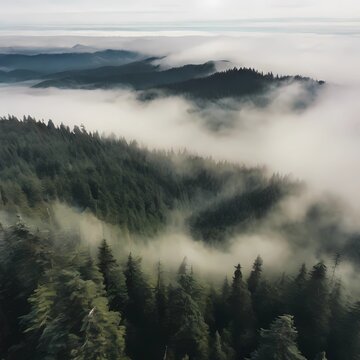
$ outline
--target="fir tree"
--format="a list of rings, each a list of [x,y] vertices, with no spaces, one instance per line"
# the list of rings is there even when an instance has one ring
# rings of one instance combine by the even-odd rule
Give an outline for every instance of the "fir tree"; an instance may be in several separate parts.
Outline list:
[[[254,294],[259,284],[261,277],[263,261],[261,257],[259,256],[258,256],[255,261],[253,265],[253,267],[249,277],[247,281],[248,287],[249,290],[251,294]]]
[[[117,262],[114,258],[110,247],[104,238],[99,248],[98,257],[98,265],[99,269],[103,276],[105,288],[109,302],[110,309],[121,312],[122,313],[125,309],[126,303],[128,299],[124,276]]]
[[[299,332],[299,344],[305,356],[309,358],[314,358],[317,354],[325,349],[327,337],[329,333],[330,310],[329,297],[329,287],[327,277],[327,270],[326,266],[322,261],[314,266],[311,272],[309,281],[307,282],[305,290],[305,296],[297,301],[303,302],[303,313],[300,318],[296,318],[296,322]]]
[[[251,300],[251,296],[243,280],[240,263],[235,268],[235,269],[231,286],[231,291],[229,299],[229,305],[231,321],[231,326],[233,338],[233,346],[239,358],[247,356],[254,342],[254,318]]]
[[[184,271],[180,271],[178,275],[178,286],[169,289],[169,311],[170,319],[169,329],[171,337],[170,340],[171,347],[174,353],[181,358],[187,355],[192,359],[197,360],[204,360],[208,358],[208,328],[204,320],[204,317],[198,302],[199,294],[199,287],[194,277],[193,271],[189,274],[185,266]]]
[[[228,359],[227,355],[223,349],[223,347],[221,337],[217,331],[216,330],[214,338],[212,340],[211,352],[210,356],[210,360],[228,360]]]
[[[127,352],[131,359],[136,360],[140,360],[150,356],[153,350],[153,330],[150,322],[153,311],[153,294],[141,269],[141,259],[135,258],[130,253],[124,272],[128,298],[124,314],[127,321],[126,346]],[[138,345],[142,343],[142,347]]]
[[[288,315],[284,315],[277,318],[271,325],[269,330],[262,329],[259,349],[252,354],[251,360],[307,360],[301,354],[297,347],[296,342],[297,332],[295,328],[292,316]]]
[[[44,358],[84,360],[89,359],[97,360],[114,359],[124,359],[124,330],[120,325],[120,317],[118,313],[109,311],[107,299],[102,296],[102,288],[91,280],[83,280],[78,272],[71,270],[63,270],[57,269],[48,273],[48,280],[46,285],[40,285],[30,298],[31,312],[22,319],[27,326],[26,332],[38,337],[38,348],[39,356]]]

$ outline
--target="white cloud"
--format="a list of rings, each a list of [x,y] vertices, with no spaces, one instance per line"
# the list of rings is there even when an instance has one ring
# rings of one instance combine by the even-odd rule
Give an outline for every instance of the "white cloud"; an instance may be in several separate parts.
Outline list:
[[[85,23],[89,24],[101,22],[106,23],[117,21],[117,23],[125,22],[144,21],[158,22],[165,21],[173,21],[239,19],[269,17],[340,17],[352,18],[360,13],[360,3],[356,0],[319,0],[315,1],[305,0],[248,0],[244,1],[234,0],[184,0],[180,2],[173,0],[154,0],[150,1],[140,0],[105,0],[101,1],[89,0],[58,1],[50,0],[37,0],[31,1],[31,6],[27,0],[2,0],[0,19],[6,23],[31,23],[40,24],[56,22],[69,23]],[[62,13],[75,13],[69,17],[64,17]],[[12,14],[10,19],[6,14]]]

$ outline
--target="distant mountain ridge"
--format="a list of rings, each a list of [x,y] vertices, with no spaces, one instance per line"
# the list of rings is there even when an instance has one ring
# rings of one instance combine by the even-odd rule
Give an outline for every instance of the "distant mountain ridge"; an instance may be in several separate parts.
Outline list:
[[[75,45],[72,52],[30,55],[22,54],[0,54],[0,83],[12,83],[33,80],[32,86],[36,88],[87,89],[91,90],[96,89],[129,88],[139,92],[137,97],[142,100],[151,100],[160,96],[179,95],[195,101],[202,100],[208,101],[226,98],[233,98],[250,100],[255,104],[260,106],[266,104],[267,100],[265,96],[270,89],[278,88],[291,84],[300,84],[309,95],[307,98],[311,101],[324,82],[301,76],[281,76],[270,73],[264,73],[251,68],[235,68],[222,71],[217,71],[225,61],[220,62],[210,61],[200,64],[186,64],[182,66],[165,69],[159,65],[164,58],[158,57],[147,57],[142,54],[125,50],[109,50],[91,52],[81,45]],[[295,107],[306,107],[308,100],[299,99]]]
[[[148,89],[207,76],[216,72],[215,62],[208,62],[203,64],[197,65],[190,64],[179,67],[162,70],[159,65],[152,64],[158,58],[149,58],[144,60],[127,64],[121,66],[105,67],[87,70],[77,71],[73,71],[49,75],[50,79],[40,83],[34,86],[40,88],[52,87],[65,88],[85,88],[89,89],[100,88],[106,88],[124,86],[128,86],[138,90]]]
[[[144,58],[144,56],[136,52],[123,50],[109,50],[93,52],[81,52],[59,53],[45,53],[32,55],[24,54],[0,54],[0,69],[13,70],[19,69],[37,71],[45,74],[70,70],[81,70],[94,68],[104,66],[112,66],[121,65]]]
[[[318,81],[307,77],[297,76],[276,76],[271,73],[263,73],[250,68],[235,68],[221,72],[218,72],[207,77],[199,79],[192,79],[183,82],[166,85],[161,87],[174,94],[184,94],[192,97],[208,99],[213,99],[229,97],[237,97],[248,96],[261,93],[267,90],[271,86],[279,86],[291,83],[300,83],[306,86],[309,91],[312,90],[324,84],[324,81]]]

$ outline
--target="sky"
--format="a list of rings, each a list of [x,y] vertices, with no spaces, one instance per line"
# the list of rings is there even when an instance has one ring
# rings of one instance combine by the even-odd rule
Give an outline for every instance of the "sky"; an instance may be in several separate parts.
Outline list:
[[[318,21],[322,19],[332,20],[336,19],[355,20],[359,21],[360,15],[360,1],[356,0],[181,0],[120,0],[64,0],[60,1],[50,0],[1,0],[0,23],[2,27],[25,25],[33,25],[42,26],[51,24],[74,25],[85,24],[89,25],[100,24],[108,24],[117,25],[135,23],[160,23],[198,21],[213,21],[247,19],[267,19],[290,18],[305,21],[310,19]]]

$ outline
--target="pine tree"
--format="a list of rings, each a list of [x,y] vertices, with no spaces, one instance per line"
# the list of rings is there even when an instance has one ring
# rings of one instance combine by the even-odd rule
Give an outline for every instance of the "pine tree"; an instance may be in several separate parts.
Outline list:
[[[338,360],[342,359],[344,355],[342,347],[343,347],[344,325],[345,327],[346,310],[342,293],[342,287],[340,281],[337,281],[333,286],[330,296],[329,302],[330,312],[329,326],[330,330],[327,339],[327,353],[331,355],[331,359]]]
[[[0,338],[4,337],[4,347],[0,351],[5,354],[11,347],[14,358],[23,358],[29,350],[26,348],[29,342],[25,343],[19,319],[30,311],[30,307],[27,299],[37,287],[38,282],[46,271],[52,266],[51,262],[52,252],[52,243],[51,239],[38,231],[32,231],[18,216],[18,222],[13,226],[4,229],[0,228],[0,263],[2,272],[0,276],[0,304],[1,308],[0,312],[3,318],[1,324],[5,327],[0,330],[1,334]]]
[[[299,301],[303,302],[303,313],[300,318],[295,318],[299,333],[299,344],[305,356],[311,359],[326,348],[327,337],[329,333],[330,310],[329,297],[329,286],[327,278],[327,270],[326,266],[322,261],[314,266],[311,272],[309,281],[307,282],[303,298],[299,299]]]
[[[297,332],[294,326],[293,317],[289,315],[284,315],[277,318],[271,325],[269,330],[261,329],[261,334],[260,345],[257,351],[252,354],[251,359],[252,360],[307,360],[301,354],[297,347],[296,342]]]
[[[342,341],[340,351],[344,359],[359,360],[360,358],[360,301],[359,301],[352,305],[351,305],[347,312],[342,330]]]
[[[197,360],[203,360],[208,359],[208,328],[205,322],[201,307],[198,302],[199,296],[199,286],[195,280],[193,272],[188,273],[186,267],[184,271],[180,271],[178,275],[178,286],[169,288],[169,326],[171,350],[175,353],[177,357],[181,358],[187,355],[192,359]]]
[[[254,294],[259,284],[261,277],[263,261],[261,257],[259,256],[258,256],[255,261],[253,265],[253,267],[249,277],[247,281],[248,287],[249,290],[251,294]]]
[[[124,328],[120,326],[120,317],[119,313],[109,311],[107,299],[102,296],[102,288],[91,280],[83,280],[78,271],[57,269],[48,273],[46,285],[40,285],[29,299],[31,306],[31,312],[22,318],[27,327],[25,331],[38,338],[38,357],[43,358],[87,360],[126,359],[123,353],[124,347]]]
[[[255,340],[254,335],[254,317],[251,300],[251,296],[243,280],[240,263],[235,268],[233,279],[231,286],[231,291],[229,299],[229,305],[231,321],[231,327],[233,338],[233,346],[237,354],[237,357],[241,358],[247,355],[251,349]]]
[[[151,324],[151,320],[153,312],[153,294],[145,277],[141,269],[141,258],[133,258],[132,254],[130,254],[127,261],[124,273],[128,296],[128,300],[124,312],[127,323],[126,342],[126,351],[130,358],[134,360],[140,360],[149,357],[153,350],[153,337],[154,333]]]
[[[228,358],[223,348],[221,337],[217,331],[216,330],[215,335],[212,341],[211,352],[210,356],[210,360],[228,360]]]
[[[159,261],[157,268],[157,281],[155,289],[154,302],[154,333],[156,334],[154,342],[156,349],[156,358],[160,359],[166,350],[168,342],[168,333],[167,329],[168,321],[168,298],[165,284],[163,278],[163,272],[161,263]]]
[[[98,257],[98,265],[99,269],[103,276],[105,288],[109,302],[110,309],[121,312],[122,313],[125,309],[128,298],[124,275],[123,274],[117,262],[114,258],[110,247],[104,238],[99,248]]]

